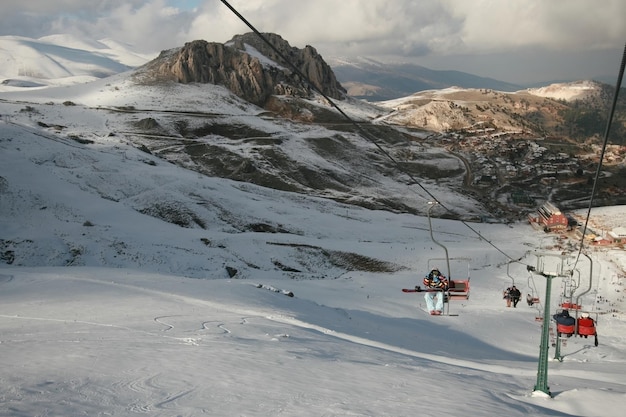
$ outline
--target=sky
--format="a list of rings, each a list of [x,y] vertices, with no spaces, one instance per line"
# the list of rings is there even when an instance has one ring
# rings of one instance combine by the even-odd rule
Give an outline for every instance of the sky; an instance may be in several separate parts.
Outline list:
[[[621,249],[590,250],[591,263],[562,257],[557,238],[526,224],[473,224],[474,232],[458,221],[432,218],[433,237],[449,251],[451,277],[471,280],[470,298],[449,303],[444,316],[429,316],[422,294],[400,292],[419,284],[431,265],[448,273],[443,249],[432,241],[427,217],[372,210],[197,174],[138,149],[127,129],[136,119],[159,118],[186,109],[268,130],[271,119],[255,117],[258,107],[225,98],[219,86],[179,86],[162,90],[153,85],[134,85],[122,74],[102,80],[60,87],[3,92],[0,113],[0,417],[45,415],[256,416],[331,416],[426,417],[491,416],[621,417],[626,403],[626,365],[624,275],[626,256]],[[574,299],[597,320],[599,342],[574,336],[561,342],[561,362],[552,346],[547,352],[549,394],[536,388],[543,304],[551,315],[565,298],[563,288],[574,288]],[[327,254],[349,253],[403,267],[383,274],[330,263]],[[183,228],[143,213],[156,202],[192,216],[200,221]],[[543,300],[541,305],[506,308],[501,291],[513,283]],[[611,228],[624,225],[624,206],[593,208],[590,221]],[[546,303],[546,278],[527,272],[529,264],[547,272],[574,270],[553,280],[551,303]],[[280,225],[281,233],[255,233],[244,225],[259,224]],[[122,103],[145,110],[145,114],[105,111]],[[297,125],[288,134],[307,138],[317,126]],[[271,132],[286,136],[289,124],[277,120]],[[230,277],[225,266],[237,268],[237,275]],[[252,150],[259,144],[241,141]]]
[[[229,4],[236,9],[259,31],[277,33],[295,47],[314,46],[323,57],[343,57],[366,56],[385,62],[410,62],[438,70],[456,70],[515,83],[589,79],[600,79],[615,83],[626,40],[626,3],[621,0],[556,0],[552,1],[534,0],[425,0],[417,2],[410,0],[322,0],[306,1],[278,0],[230,0]],[[141,53],[156,53],[198,39],[221,42],[251,30],[219,0],[111,0],[100,2],[65,0],[4,0],[0,6],[0,34],[35,38],[55,34],[70,34],[96,40],[108,38],[129,43]]]

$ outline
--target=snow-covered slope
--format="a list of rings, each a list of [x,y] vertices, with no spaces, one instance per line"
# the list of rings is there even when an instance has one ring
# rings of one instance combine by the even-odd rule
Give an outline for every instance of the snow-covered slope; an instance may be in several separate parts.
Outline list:
[[[524,293],[533,292],[545,302],[545,278],[527,271],[527,265],[559,263],[558,240],[523,223],[508,225],[466,224],[432,218],[434,237],[449,250],[452,278],[471,278],[471,297],[448,305],[450,316],[432,317],[426,313],[422,294],[404,294],[399,289],[416,285],[432,263],[446,272],[445,251],[431,239],[428,217],[377,211],[202,175],[168,163],[134,147],[121,136],[110,135],[112,122],[79,106],[42,105],[23,100],[42,114],[30,121],[29,112],[9,114],[3,101],[0,124],[0,393],[2,416],[61,415],[289,415],[461,416],[621,416],[626,395],[626,363],[622,251],[592,251],[593,274],[585,257],[575,268],[581,291],[592,289],[580,302],[598,319],[599,347],[589,339],[571,337],[562,348],[564,361],[549,360],[549,383],[554,399],[534,390],[537,377],[541,324],[534,319],[542,312],[525,304],[506,309],[500,292],[514,280]],[[554,279],[550,313],[556,311],[565,278]],[[251,109],[229,101],[240,117],[256,117]],[[72,134],[55,132],[52,120],[66,125]],[[100,134],[81,138],[80,125]],[[430,397],[432,383],[443,396]],[[97,96],[83,96],[84,102],[97,103]],[[295,297],[285,297],[280,290],[292,291]],[[49,121],[43,129],[35,120]],[[434,206],[433,215],[443,214]]]
[[[36,39],[14,36],[0,36],[0,62],[4,62],[0,70],[1,91],[5,91],[20,87],[34,87],[64,85],[86,82],[119,73],[143,64],[153,57],[148,57],[132,52],[131,48],[110,40],[92,41],[80,39],[66,35],[53,35],[47,37]]]
[[[594,81],[585,80],[581,81],[566,83],[557,83],[538,88],[532,88],[525,90],[529,93],[536,96],[568,101],[581,100],[599,96],[602,91],[600,84]]]

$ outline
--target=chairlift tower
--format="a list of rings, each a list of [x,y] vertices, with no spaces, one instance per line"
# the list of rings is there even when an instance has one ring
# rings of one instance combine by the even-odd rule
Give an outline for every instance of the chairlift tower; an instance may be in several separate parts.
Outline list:
[[[548,359],[550,343],[549,327],[550,319],[550,303],[552,280],[557,277],[563,277],[567,276],[563,271],[564,260],[568,257],[567,255],[547,254],[537,254],[537,267],[535,268],[528,266],[529,271],[531,271],[546,278],[546,287],[540,348],[537,376],[537,380],[533,391],[540,391],[551,396],[548,384]],[[561,263],[552,271],[546,271],[543,259],[545,257],[556,257],[561,259]]]

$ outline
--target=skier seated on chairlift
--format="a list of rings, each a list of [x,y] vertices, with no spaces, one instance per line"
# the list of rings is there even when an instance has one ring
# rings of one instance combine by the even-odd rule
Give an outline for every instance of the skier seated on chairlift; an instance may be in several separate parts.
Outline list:
[[[553,315],[553,317],[557,324],[557,335],[565,334],[568,338],[571,337],[574,332],[574,328],[576,323],[576,319],[570,315],[568,309],[563,309],[562,311],[557,313]]]
[[[553,317],[557,324],[560,324],[566,326],[571,326],[575,325],[576,321],[575,318],[570,315],[568,310],[567,309],[563,309],[562,311],[557,313],[553,315]]]
[[[586,338],[590,335],[595,335],[595,323],[593,319],[589,315],[587,312],[583,312],[578,320],[578,327],[580,335]]]
[[[535,302],[535,300],[533,296],[529,293],[526,298],[526,299],[528,306],[532,307]]]
[[[511,303],[513,303],[513,306],[516,307],[519,301],[521,296],[521,292],[517,289],[515,285],[512,285],[512,286],[503,291],[503,299],[505,299],[507,307],[511,307]]]
[[[424,296],[428,310],[431,315],[441,315],[443,311],[444,297],[444,293],[448,288],[448,280],[436,267],[430,271],[430,273],[424,278],[423,283],[427,289],[433,289],[438,291],[426,292]]]

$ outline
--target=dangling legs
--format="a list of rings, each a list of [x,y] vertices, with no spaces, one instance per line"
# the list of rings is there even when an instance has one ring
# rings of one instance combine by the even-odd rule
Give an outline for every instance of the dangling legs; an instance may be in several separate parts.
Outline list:
[[[444,297],[444,293],[441,291],[440,291],[436,293],[436,297],[437,299],[435,309],[437,311],[441,314],[443,311]]]
[[[434,314],[435,306],[434,307],[433,296],[436,294],[431,292],[427,292],[424,294],[424,298],[426,302],[427,310],[430,314]]]

